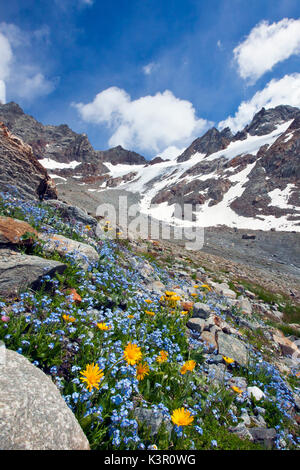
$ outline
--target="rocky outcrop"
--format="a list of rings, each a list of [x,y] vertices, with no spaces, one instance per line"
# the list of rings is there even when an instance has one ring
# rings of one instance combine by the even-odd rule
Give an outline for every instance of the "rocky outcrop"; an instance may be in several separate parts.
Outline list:
[[[31,198],[38,198],[37,190],[40,184],[45,178],[49,178],[46,170],[39,162],[33,152],[31,146],[23,142],[20,138],[13,135],[3,123],[0,123],[0,191],[7,191],[12,192],[12,188],[16,188],[21,195]],[[54,191],[52,197],[55,198],[55,186],[53,182]]]
[[[88,441],[75,417],[64,401],[54,383],[39,369],[33,365],[23,356],[13,351],[6,349],[4,360],[0,364],[0,450],[90,450]]]
[[[25,242],[24,238],[28,236],[30,237],[38,235],[37,231],[30,225],[26,222],[15,219],[8,217],[4,217],[0,216],[0,246],[4,244],[4,245],[8,245],[12,244],[13,245],[22,244]]]
[[[95,264],[99,260],[99,256],[96,250],[90,245],[67,238],[61,235],[57,235],[39,234],[39,239],[44,242],[43,248],[46,253],[50,254],[56,252],[62,256],[68,255],[73,257],[77,261],[78,265],[84,268],[84,269],[88,269],[90,264]]]
[[[208,131],[201,137],[196,139],[177,159],[178,162],[183,162],[187,160],[194,154],[197,152],[203,154],[207,156],[213,153],[226,148],[230,142],[232,135],[229,128],[227,128],[221,132],[216,129],[217,128],[213,128]]]
[[[31,256],[8,249],[0,249],[0,296],[11,296],[15,295],[22,290],[28,287],[37,288],[45,275],[53,276],[56,272],[61,273],[66,269],[66,265],[57,261],[44,259],[37,256]]]

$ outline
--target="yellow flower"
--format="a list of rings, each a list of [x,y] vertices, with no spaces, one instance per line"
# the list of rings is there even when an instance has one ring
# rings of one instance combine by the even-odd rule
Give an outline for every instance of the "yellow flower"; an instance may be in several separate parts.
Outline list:
[[[193,286],[195,289],[199,288],[199,285],[195,285]]]
[[[227,364],[231,364],[234,363],[234,359],[224,356],[223,355],[223,359]]]
[[[105,331],[112,329],[110,328],[112,327],[103,322],[99,323],[97,323],[97,326],[100,330]]]
[[[168,352],[163,350],[161,350],[159,354],[156,359],[156,360],[158,363],[162,363],[166,361],[167,361],[168,357]]]
[[[176,295],[176,293],[172,291],[165,291],[165,295],[168,297],[171,296]]]
[[[62,316],[65,321],[68,322],[72,323],[76,321],[77,320],[73,317],[68,315],[63,314],[65,315]]]
[[[181,315],[187,315],[188,313],[188,311],[181,311]]]
[[[134,315],[128,315],[128,318],[132,319],[133,317],[134,319]]]
[[[152,311],[150,311],[146,310],[145,313],[150,316],[154,316],[156,314]]]
[[[194,419],[190,412],[182,407],[173,411],[171,418],[173,423],[178,426],[183,426],[190,425],[193,421]]]
[[[151,302],[153,301],[149,299],[145,299],[145,302],[149,304],[153,303]]]
[[[143,380],[145,376],[149,374],[149,367],[147,363],[139,363],[138,365],[137,363],[136,376],[138,380]]]
[[[79,379],[83,382],[86,382],[86,386],[89,391],[90,392],[91,392],[93,387],[94,387],[99,390],[99,384],[104,375],[103,370],[99,368],[98,364],[94,365],[94,363],[92,364],[87,365],[85,370],[80,372],[80,373],[84,376]]]
[[[180,371],[183,376],[187,371],[193,371],[196,365],[196,362],[193,360],[187,360],[183,366],[182,366]]]
[[[133,365],[137,363],[142,357],[141,348],[139,347],[135,344],[129,343],[126,347],[124,351],[124,357],[128,364],[129,365]]]
[[[210,285],[209,287],[207,284],[202,284],[201,287],[210,291],[211,291]]]
[[[235,386],[231,386],[232,390],[237,393],[240,394],[244,393],[243,392],[241,389]]]
[[[191,293],[191,296],[195,297],[199,294],[196,293]]]
[[[91,226],[90,225],[86,225],[85,228],[85,229],[90,231],[91,230]]]

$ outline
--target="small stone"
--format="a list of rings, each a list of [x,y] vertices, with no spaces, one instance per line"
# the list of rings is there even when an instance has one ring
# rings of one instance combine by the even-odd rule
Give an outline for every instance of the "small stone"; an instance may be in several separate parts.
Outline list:
[[[265,398],[265,394],[264,393],[261,389],[256,386],[252,386],[247,388],[247,392],[250,398],[255,398],[256,401],[260,401],[261,399]]]
[[[248,355],[247,350],[243,343],[232,335],[229,335],[222,332],[218,332],[217,335],[218,350],[219,354],[227,357],[231,357],[233,359],[238,363],[243,366],[247,366],[248,362]]]
[[[200,318],[191,318],[187,323],[187,327],[193,331],[200,332],[200,333],[204,330],[205,324],[205,320]]]
[[[212,352],[217,349],[218,346],[215,338],[215,334],[211,332],[207,331],[203,331],[200,338],[201,338],[201,340],[205,342],[207,346]]]
[[[247,428],[244,423],[240,423],[235,427],[228,427],[229,431],[235,434],[242,439],[248,439],[251,441],[253,441],[253,437],[252,436]]]
[[[194,304],[193,311],[193,318],[200,318],[207,319],[212,314],[211,309],[207,304],[198,302]]]
[[[155,411],[151,409],[141,408],[136,408],[134,413],[136,418],[139,422],[143,423],[150,428],[151,435],[156,436],[162,424],[164,424],[169,436],[171,435],[172,427],[171,421],[160,411]]]
[[[276,437],[276,430],[272,428],[268,429],[263,427],[252,427],[254,428],[249,428],[249,431],[255,443],[258,443],[264,446],[269,449],[271,449],[274,445]]]

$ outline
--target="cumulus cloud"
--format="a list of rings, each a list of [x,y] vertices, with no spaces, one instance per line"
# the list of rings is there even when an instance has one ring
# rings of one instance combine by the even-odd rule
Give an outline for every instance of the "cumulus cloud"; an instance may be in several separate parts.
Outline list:
[[[93,101],[87,104],[80,103],[74,104],[83,119],[87,122],[102,124],[107,124],[112,130],[112,134],[109,140],[109,146],[121,145],[127,148],[132,148],[156,154],[171,146],[183,147],[190,143],[192,139],[208,127],[208,123],[205,119],[197,118],[195,110],[190,102],[176,98],[172,92],[167,90],[162,93],[157,93],[153,96],[149,95],[134,100],[122,89],[115,87],[111,87],[97,94]]]
[[[278,22],[270,24],[266,21],[261,22],[252,29],[248,37],[234,49],[234,59],[237,63],[240,76],[244,79],[249,79],[253,84],[266,72],[272,70],[274,65],[287,59],[294,54],[300,54],[300,19],[296,20],[286,18]]]
[[[254,96],[248,101],[243,101],[239,106],[237,111],[233,117],[229,117],[225,120],[219,123],[219,128],[222,129],[228,126],[234,133],[242,129],[250,122],[256,112],[257,112],[264,106],[266,109],[275,107],[279,105],[289,105],[297,107],[300,107],[300,73],[296,73],[291,75],[286,75],[282,78],[278,80],[274,79],[269,82],[263,90],[256,92]]]
[[[11,96],[18,98],[22,98],[28,100],[50,93],[54,89],[55,85],[54,81],[47,79],[38,64],[33,63],[28,52],[32,46],[33,39],[48,42],[49,40],[49,31],[47,27],[44,27],[31,33],[27,33],[23,31],[15,25],[2,22],[0,25],[0,48],[1,52],[0,59],[0,101],[6,103],[7,90],[12,90]]]

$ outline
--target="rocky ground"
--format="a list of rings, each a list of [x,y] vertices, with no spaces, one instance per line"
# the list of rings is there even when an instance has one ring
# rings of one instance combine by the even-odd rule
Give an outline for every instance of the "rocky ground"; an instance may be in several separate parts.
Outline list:
[[[259,448],[296,449],[299,444],[300,401],[299,370],[300,348],[299,310],[296,302],[297,286],[294,280],[292,297],[274,277],[269,291],[262,283],[264,271],[204,252],[195,253],[171,242],[150,240],[108,240],[104,223],[101,239],[95,235],[96,220],[78,208],[55,202],[39,204],[19,200],[3,194],[0,206],[0,282],[1,307],[0,338],[3,342],[0,358],[0,396],[1,421],[0,428],[0,448],[21,449],[86,448],[101,449],[254,449]],[[80,379],[96,362],[105,376],[91,381],[90,391]],[[129,343],[141,348],[142,359],[126,364],[124,352]],[[173,412],[182,408],[190,421],[178,426]],[[47,439],[41,439],[40,431],[47,420]],[[46,375],[50,376],[64,399],[55,392]],[[29,384],[31,374],[36,384],[33,388]],[[28,395],[19,392],[28,388],[33,391]],[[16,355],[13,350],[27,358],[32,364]],[[23,430],[29,428],[31,432],[25,439]],[[50,408],[53,412],[51,419],[46,418]],[[59,432],[64,436],[59,442],[56,437]],[[14,416],[10,411],[14,402]],[[288,285],[288,273],[284,282]]]

